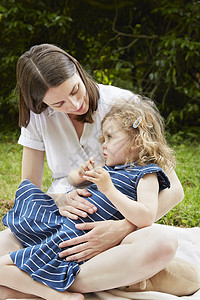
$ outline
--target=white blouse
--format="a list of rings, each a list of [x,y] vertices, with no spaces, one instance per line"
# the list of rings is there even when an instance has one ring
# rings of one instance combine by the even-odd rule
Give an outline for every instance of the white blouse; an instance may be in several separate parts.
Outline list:
[[[136,97],[132,92],[108,85],[103,85],[99,84],[100,97],[98,103],[98,107],[96,112],[94,112],[94,124],[85,123],[82,135],[80,141],[74,127],[69,117],[63,113],[56,111],[49,107],[45,111],[40,114],[30,113],[30,121],[27,128],[21,127],[21,134],[18,143],[24,146],[41,151],[45,151],[49,168],[50,168],[53,174],[52,176],[54,179],[51,186],[47,192],[60,193],[66,192],[72,189],[72,187],[67,181],[67,176],[70,171],[77,167],[91,156],[93,156],[97,165],[103,162],[101,146],[98,140],[99,136],[101,133],[101,122],[104,116],[118,99],[128,99]]]

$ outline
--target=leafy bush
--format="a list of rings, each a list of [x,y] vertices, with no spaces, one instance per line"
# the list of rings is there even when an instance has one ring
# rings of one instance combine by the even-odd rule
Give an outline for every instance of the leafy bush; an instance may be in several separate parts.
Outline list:
[[[60,46],[75,56],[97,81],[130,89],[138,93],[142,93],[155,99],[172,133],[180,130],[194,136],[199,133],[197,129],[191,131],[189,127],[198,128],[200,123],[200,61],[199,57],[200,39],[200,8],[198,0],[179,0],[171,1],[163,0],[159,1],[135,0],[116,1],[96,0],[70,1],[62,0],[58,1],[44,0],[37,1],[23,0],[2,0],[0,7],[1,39],[0,59],[1,67],[0,74],[1,78],[0,101],[1,121],[6,122],[8,112],[17,124],[17,99],[10,94],[16,85],[15,68],[18,57],[33,45],[41,43],[52,43]]]

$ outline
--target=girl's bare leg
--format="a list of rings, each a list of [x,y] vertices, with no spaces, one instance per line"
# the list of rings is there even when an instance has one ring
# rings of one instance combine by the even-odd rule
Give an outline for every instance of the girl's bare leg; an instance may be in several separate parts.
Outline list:
[[[12,233],[10,230],[11,229],[6,229],[0,232],[0,256],[2,256],[8,254],[9,252],[18,250],[23,247],[22,246],[20,242],[17,239]],[[35,296],[28,294],[26,294],[22,293],[8,288],[9,287],[0,286],[0,291],[1,299],[12,298],[17,298],[15,299],[22,298],[31,298]]]
[[[160,228],[148,227],[139,230],[130,234],[124,239],[120,245],[110,249],[100,254],[80,266],[81,270],[74,282],[68,290],[71,291],[85,293],[104,290],[129,285],[140,282],[151,277],[161,270],[171,261],[175,254],[177,247],[177,241],[175,237],[165,229],[160,230]]]
[[[30,294],[28,294],[22,293],[6,287],[4,286],[0,286],[0,296],[1,294],[0,298],[1,300],[4,299],[28,299],[26,298],[30,299],[32,298],[40,300],[42,298],[36,298],[38,297]]]
[[[9,253],[10,252],[18,250],[22,248],[22,246],[20,242],[17,239],[12,233],[10,230],[11,229],[6,229],[2,231],[0,231],[0,256],[2,256]]]
[[[27,296],[32,295],[43,298],[43,299],[52,300],[58,299],[60,300],[64,299],[69,300],[85,300],[84,296],[78,293],[60,292],[50,288],[43,284],[37,281],[34,281],[26,272],[22,271],[15,266],[12,261],[9,255],[4,256],[0,257],[0,285],[4,287],[27,294]],[[8,297],[7,293],[5,296],[0,299],[4,300]],[[3,291],[6,293],[6,290]],[[11,292],[11,290],[8,291]]]

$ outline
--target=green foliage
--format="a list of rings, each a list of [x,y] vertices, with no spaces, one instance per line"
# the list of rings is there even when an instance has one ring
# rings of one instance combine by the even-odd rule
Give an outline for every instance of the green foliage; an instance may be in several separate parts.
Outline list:
[[[17,60],[22,53],[36,43],[41,43],[47,41],[55,44],[59,36],[65,34],[66,29],[70,27],[71,20],[70,16],[68,16],[61,14],[61,10],[57,4],[57,9],[55,12],[55,6],[52,1],[29,1],[24,0],[20,1],[11,0],[2,1],[2,5],[0,6],[1,38],[0,60],[2,68],[1,71],[1,76],[3,87],[2,96],[7,97],[15,86],[15,68]],[[64,0],[63,4],[62,10],[67,12],[70,8],[64,6],[65,2]]]
[[[17,97],[11,94],[16,84],[15,73],[15,68],[18,57],[33,45],[41,43],[52,43],[60,46],[76,57],[98,82],[116,85],[151,97],[155,99],[172,133],[182,130],[189,135],[199,134],[197,129],[191,131],[190,128],[198,128],[200,123],[200,61],[199,57],[200,41],[200,3],[196,0],[178,0],[172,1],[162,0],[158,1],[136,0],[111,1],[101,0],[61,0],[57,1],[47,0],[19,0],[2,0],[0,7],[1,40],[0,57],[1,70],[0,109],[1,113],[0,120],[2,124],[7,118],[7,112],[17,124]]]
[[[167,120],[168,124],[175,132],[182,127],[182,124],[189,126],[194,126],[198,127],[200,122],[200,110],[199,106],[200,98],[200,89],[199,70],[200,64],[199,53],[200,41],[199,37],[200,23],[200,5],[198,1],[167,1],[163,0],[158,4],[157,0],[148,2],[146,9],[140,10],[140,6],[135,3],[135,13],[132,9],[132,17],[133,19],[131,23],[129,17],[129,27],[125,24],[119,21],[115,23],[117,33],[120,38],[117,48],[121,47],[121,54],[124,60],[132,61],[133,66],[133,77],[135,90],[143,93],[151,97],[155,98],[164,116]],[[118,15],[118,21],[120,18],[120,11]]]

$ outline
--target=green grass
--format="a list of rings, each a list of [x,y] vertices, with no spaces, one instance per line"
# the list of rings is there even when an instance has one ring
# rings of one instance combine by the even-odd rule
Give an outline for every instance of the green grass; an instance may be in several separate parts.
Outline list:
[[[192,227],[196,226],[200,227],[200,145],[195,143],[188,145],[182,144],[178,146],[173,146],[176,153],[177,162],[176,171],[179,178],[183,186],[185,195],[184,200],[167,214],[167,215],[163,217],[159,223],[170,225],[182,226],[187,227]]]
[[[18,145],[16,141],[6,141],[5,137],[3,141],[1,137],[0,144],[0,190],[0,230],[5,229],[1,221],[3,217],[6,213],[12,206],[14,201],[16,191],[21,181],[21,170],[22,150],[22,146]],[[48,166],[45,159],[44,171],[44,175],[42,187],[43,191],[47,191],[50,186],[52,181],[50,168],[49,170]]]
[[[196,144],[186,145],[182,144],[178,146],[173,146],[176,153],[177,163],[176,171],[184,189],[185,195],[184,200],[159,221],[159,223],[184,227],[189,227],[200,226],[200,183],[200,166],[199,162],[200,154],[200,145]],[[21,179],[21,169],[22,147],[16,143],[16,139],[12,139],[8,141],[6,137],[1,137],[0,144],[0,160],[1,164],[0,173],[0,205],[1,213],[0,218],[1,219],[12,206],[14,201],[15,193]],[[46,192],[52,181],[51,176],[51,172],[48,167],[46,160],[45,162],[43,184],[43,190]],[[4,228],[0,220],[0,231]]]

